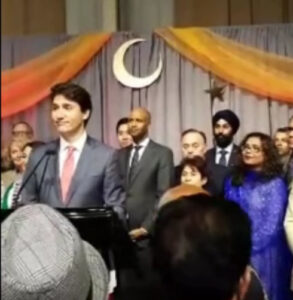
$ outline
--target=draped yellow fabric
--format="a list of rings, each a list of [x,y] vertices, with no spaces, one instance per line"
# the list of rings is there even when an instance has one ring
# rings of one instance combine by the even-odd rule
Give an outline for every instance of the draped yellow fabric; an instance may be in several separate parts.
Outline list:
[[[39,57],[10,70],[2,71],[1,82],[2,86],[1,95],[1,118],[7,117],[30,107],[34,105],[49,95],[50,87],[59,82],[64,82],[69,80],[75,76],[105,44],[110,38],[111,34],[86,34],[75,38]]]
[[[202,28],[188,28],[182,29],[167,28],[155,30],[155,33],[164,39],[168,44],[182,55],[207,71],[209,71],[224,80],[246,90],[263,97],[268,97],[282,102],[293,103],[293,59],[272,54],[250,47],[235,42],[214,33],[211,30]]]

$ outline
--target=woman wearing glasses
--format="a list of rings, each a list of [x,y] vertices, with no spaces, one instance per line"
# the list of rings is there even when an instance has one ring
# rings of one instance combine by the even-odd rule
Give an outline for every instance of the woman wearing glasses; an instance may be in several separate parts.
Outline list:
[[[252,249],[251,264],[256,270],[261,279],[270,300],[290,300],[290,278],[291,256],[287,245],[283,228],[284,217],[288,200],[287,186],[281,176],[281,167],[278,161],[278,155],[271,139],[268,135],[262,133],[254,132],[247,135],[241,143],[241,147],[240,162],[234,173],[225,181],[225,198],[238,203],[249,216],[252,222],[253,235],[252,236]]]

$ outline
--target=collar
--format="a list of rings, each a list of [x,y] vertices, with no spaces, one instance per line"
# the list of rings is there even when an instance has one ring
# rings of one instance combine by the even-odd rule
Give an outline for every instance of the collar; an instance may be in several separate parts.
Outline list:
[[[144,148],[149,144],[150,140],[150,139],[151,138],[147,137],[138,144],[134,143],[133,144],[133,149],[135,146],[139,146],[138,145],[142,147],[143,148]]]
[[[84,131],[80,138],[72,143],[67,142],[63,137],[60,137],[60,150],[63,151],[69,146],[73,146],[78,152],[81,152],[85,143],[87,138],[87,134],[86,131]]]
[[[233,143],[231,143],[231,144],[224,148],[219,148],[221,147],[216,146],[216,152],[217,154],[221,152],[223,150],[227,151],[227,153],[231,153],[233,148]]]

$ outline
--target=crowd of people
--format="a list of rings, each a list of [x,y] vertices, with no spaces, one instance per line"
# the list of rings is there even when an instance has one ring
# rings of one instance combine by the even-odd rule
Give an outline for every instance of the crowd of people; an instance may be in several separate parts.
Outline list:
[[[139,280],[146,282],[147,276],[154,276],[154,269],[158,273],[164,290],[157,291],[169,299],[256,299],[285,300],[293,299],[290,289],[293,280],[292,265],[293,239],[293,196],[292,192],[293,164],[293,117],[289,121],[288,127],[279,128],[272,137],[260,132],[251,132],[245,136],[239,146],[235,144],[234,137],[241,125],[238,116],[231,110],[220,110],[212,117],[214,147],[208,150],[205,132],[192,128],[181,133],[182,162],[174,167],[173,150],[152,140],[148,135],[151,124],[151,115],[145,108],[139,107],[132,110],[129,115],[117,122],[116,131],[120,149],[115,150],[88,135],[86,129],[92,110],[91,97],[85,89],[73,83],[60,83],[51,88],[51,118],[59,135],[58,139],[46,144],[35,140],[32,127],[26,121],[13,124],[11,142],[1,153],[2,182],[1,197],[1,209],[18,208],[6,221],[6,229],[0,232],[8,242],[1,245],[3,251],[10,251],[14,242],[8,234],[14,218],[24,219],[23,214],[30,220],[30,210],[35,218],[27,222],[28,230],[32,231],[31,239],[37,239],[36,235],[45,236],[40,227],[35,233],[32,224],[46,222],[46,231],[52,224],[47,219],[43,220],[43,214],[54,215],[54,210],[47,207],[85,207],[110,206],[117,213],[132,239],[139,248],[139,255],[146,278],[133,280],[127,275],[121,281],[131,289]],[[4,255],[3,260],[6,279],[12,280],[5,290],[6,299],[14,299],[8,290],[14,280],[9,277],[24,270],[14,268],[11,259]],[[255,298],[252,288],[252,276],[260,281],[261,298]],[[84,279],[85,285],[78,299],[87,299],[90,279],[86,284],[87,275]],[[50,252],[34,259],[49,262]],[[56,221],[62,217],[58,215],[54,220],[55,228],[60,226]],[[107,292],[100,298],[93,297],[88,299],[105,299]],[[43,273],[49,278],[51,269]],[[107,276],[103,275],[103,285],[107,280]],[[20,235],[15,230],[13,238]],[[30,258],[19,256],[24,261]],[[37,249],[29,248],[34,254]],[[83,270],[88,275],[91,270]],[[31,274],[32,270],[28,268],[27,273]]]

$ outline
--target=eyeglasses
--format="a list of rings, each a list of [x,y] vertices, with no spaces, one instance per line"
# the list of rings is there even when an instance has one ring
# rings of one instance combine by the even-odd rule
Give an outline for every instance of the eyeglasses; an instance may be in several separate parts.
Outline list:
[[[252,153],[258,154],[262,152],[262,150],[259,146],[255,145],[244,145],[241,148],[241,150],[242,152],[246,151],[250,151]]]
[[[31,132],[27,131],[13,131],[12,134],[14,136],[22,136],[31,134]]]

